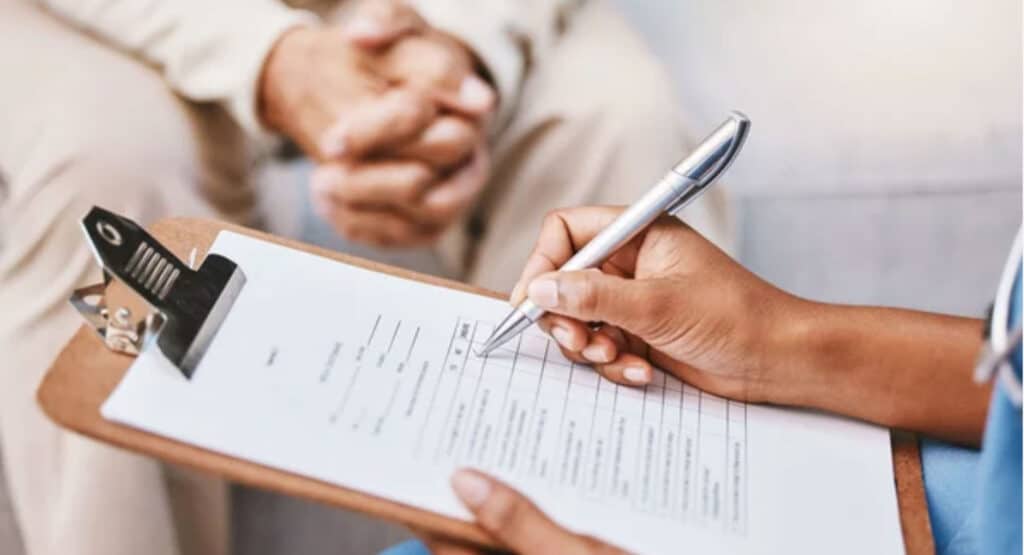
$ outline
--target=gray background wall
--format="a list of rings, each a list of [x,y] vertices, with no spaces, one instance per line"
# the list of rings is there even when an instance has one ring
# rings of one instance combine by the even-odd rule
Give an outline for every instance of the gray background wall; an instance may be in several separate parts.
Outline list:
[[[729,108],[743,109],[754,123],[741,163],[730,170],[729,183],[738,201],[741,230],[740,256],[750,267],[781,286],[812,298],[847,302],[891,304],[974,315],[980,314],[996,282],[1001,261],[1021,220],[1021,3],[1014,0],[963,2],[921,0],[838,2],[812,0],[667,2],[659,0],[619,0],[619,4],[671,70],[685,115],[698,129],[707,129]]]
[[[740,259],[765,278],[806,297],[839,302],[888,304],[980,316],[996,283],[1001,262],[1021,219],[1021,131],[1022,109],[1021,4],[1016,0],[937,2],[930,0],[824,2],[813,0],[668,2],[663,0],[616,0],[616,4],[646,37],[653,51],[665,61],[678,87],[681,108],[694,132],[710,128],[729,108],[743,109],[755,124],[741,162],[728,175],[737,211]],[[282,554],[371,553],[405,535],[402,530],[354,515],[262,492],[237,487],[235,537],[239,554]],[[0,486],[0,553],[19,553],[20,547],[10,511]],[[338,244],[304,212],[291,215],[289,223],[309,241]],[[275,176],[302,181],[301,167]],[[415,264],[430,265],[422,256]]]

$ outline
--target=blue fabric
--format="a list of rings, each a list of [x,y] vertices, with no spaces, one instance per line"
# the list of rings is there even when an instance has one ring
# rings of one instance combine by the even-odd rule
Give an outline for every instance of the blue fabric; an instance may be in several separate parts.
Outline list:
[[[979,495],[983,502],[980,507],[979,539],[980,554],[1022,554],[1022,409],[1014,405],[1007,396],[1004,387],[1001,383],[994,394],[984,437],[980,471],[980,487]],[[1008,328],[1012,329],[1021,322],[1021,272],[1019,268],[1013,289]],[[1019,346],[1010,359],[1018,380],[1021,380],[1021,350]]]
[[[959,447],[935,440],[923,439],[921,445],[922,470],[929,513],[937,555],[975,555],[977,551],[976,525],[979,517],[976,503],[978,496],[976,481],[981,454],[978,450]]]
[[[415,540],[411,540],[390,547],[380,552],[380,555],[430,555],[430,552],[424,544]]]
[[[1000,383],[994,390],[981,451],[962,448],[931,440],[922,441],[922,467],[936,550],[939,555],[989,555],[1018,554],[1022,552],[1022,409],[1013,405]],[[1009,321],[1004,324],[1011,329],[1019,324],[1021,315],[1021,274],[1018,270],[1013,290]],[[1011,359],[1019,380],[1021,375],[1021,350],[1019,346]]]

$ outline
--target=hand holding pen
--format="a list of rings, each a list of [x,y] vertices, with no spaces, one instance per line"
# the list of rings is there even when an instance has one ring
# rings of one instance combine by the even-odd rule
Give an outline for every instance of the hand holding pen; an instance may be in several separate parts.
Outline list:
[[[593,233],[584,241],[572,243],[586,245],[566,260],[558,271],[567,272],[597,267],[663,215],[668,214],[675,215],[706,190],[727,169],[738,153],[743,144],[749,129],[749,120],[739,112],[734,112],[689,155],[674,166],[665,177],[635,203]],[[545,314],[545,309],[528,297],[517,304],[515,309],[500,323],[491,336],[477,352],[478,356],[486,356],[521,333]]]

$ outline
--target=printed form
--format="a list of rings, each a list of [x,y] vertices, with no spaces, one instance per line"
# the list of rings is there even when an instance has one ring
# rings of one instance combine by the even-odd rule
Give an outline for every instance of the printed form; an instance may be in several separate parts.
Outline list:
[[[101,410],[105,418],[209,449],[461,519],[470,518],[449,488],[449,477],[457,467],[476,467],[513,484],[562,525],[641,553],[903,553],[888,430],[843,418],[732,401],[701,391],[663,373],[647,388],[630,388],[609,382],[587,366],[571,363],[537,328],[487,357],[475,357],[474,347],[484,341],[509,308],[505,302],[374,272],[224,231],[211,249],[237,262],[246,274],[246,285],[190,382],[184,378],[153,348],[138,358]]]

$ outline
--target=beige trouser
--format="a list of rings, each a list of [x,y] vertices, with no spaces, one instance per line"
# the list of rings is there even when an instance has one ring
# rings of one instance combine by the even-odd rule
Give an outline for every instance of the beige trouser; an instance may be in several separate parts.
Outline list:
[[[219,108],[187,104],[173,95],[152,69],[73,30],[33,6],[16,0],[0,0],[0,107],[0,357],[0,450],[17,520],[28,554],[127,554],[226,553],[228,508],[224,484],[102,445],[58,429],[37,409],[34,391],[47,365],[80,322],[65,300],[74,287],[98,278],[77,222],[92,205],[100,205],[144,222],[166,215],[210,215],[251,223],[250,164],[244,137]],[[550,58],[539,61],[525,87],[517,117],[495,140],[495,174],[480,208],[484,226],[470,241],[446,240],[448,259],[465,258],[468,280],[502,290],[513,284],[547,208],[581,204],[627,202],[655,179],[686,149],[682,128],[672,112],[673,98],[667,80],[629,30],[599,3],[581,14]],[[727,235],[724,200],[719,196],[689,210],[690,221],[721,242]]]

